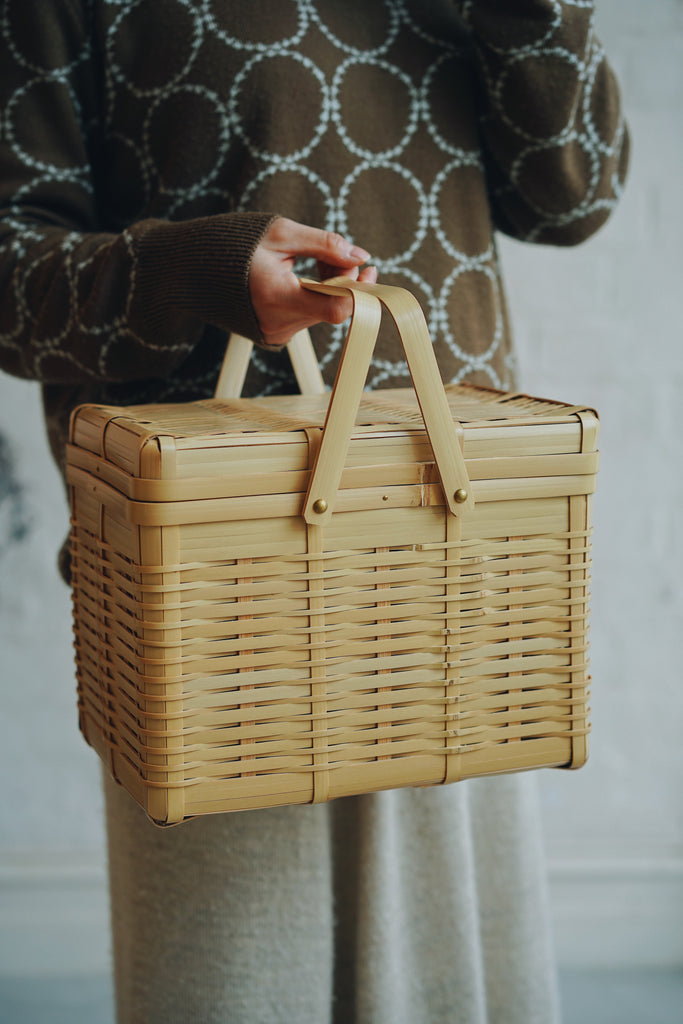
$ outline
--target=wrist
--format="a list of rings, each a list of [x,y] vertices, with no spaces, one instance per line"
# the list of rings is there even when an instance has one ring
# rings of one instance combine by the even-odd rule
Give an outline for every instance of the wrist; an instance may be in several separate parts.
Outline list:
[[[261,333],[249,297],[249,272],[252,257],[261,239],[274,218],[272,213],[248,213],[224,214],[178,222],[150,221],[143,223],[137,239],[137,263],[134,298],[139,316],[144,317],[152,331],[165,332],[167,319],[179,313],[189,314],[192,319],[258,339]]]

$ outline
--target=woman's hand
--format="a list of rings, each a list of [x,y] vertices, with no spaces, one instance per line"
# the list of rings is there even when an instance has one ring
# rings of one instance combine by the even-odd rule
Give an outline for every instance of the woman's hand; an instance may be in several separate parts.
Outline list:
[[[294,259],[311,257],[317,260],[320,279],[341,275],[370,283],[376,282],[377,272],[375,267],[358,268],[369,258],[369,254],[336,234],[301,224],[285,218],[278,218],[269,227],[254,254],[250,270],[249,285],[252,304],[266,344],[277,347],[285,345],[296,332],[320,322],[339,324],[351,315],[353,306],[351,298],[328,296],[309,292],[300,285],[293,271]]]

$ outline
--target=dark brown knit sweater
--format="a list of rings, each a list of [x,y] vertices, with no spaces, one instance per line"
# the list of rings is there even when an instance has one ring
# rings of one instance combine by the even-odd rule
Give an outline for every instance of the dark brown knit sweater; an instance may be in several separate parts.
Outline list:
[[[591,2],[546,0],[167,0],[9,0],[3,8],[0,79],[0,369],[42,382],[52,448],[61,465],[69,412],[79,402],[183,401],[212,394],[228,330],[260,339],[247,288],[251,256],[274,213],[338,231],[370,251],[382,280],[409,287],[423,303],[444,378],[508,385],[512,371],[509,335],[494,242],[495,228],[527,241],[565,245],[582,241],[604,222],[618,198],[628,157],[616,83],[593,33]],[[246,392],[294,390],[286,355],[258,350]],[[370,386],[405,383],[406,373],[392,335],[386,332],[374,359]],[[320,326],[313,335],[326,379],[333,377],[343,329]]]

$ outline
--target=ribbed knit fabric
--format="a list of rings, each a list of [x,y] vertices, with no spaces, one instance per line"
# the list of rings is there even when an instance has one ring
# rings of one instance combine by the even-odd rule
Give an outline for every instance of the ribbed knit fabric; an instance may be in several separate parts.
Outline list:
[[[253,252],[274,214],[246,212],[232,215],[222,214],[176,223],[152,220],[139,225],[135,248],[136,277],[129,310],[129,320],[137,335],[167,351],[175,338],[196,343],[207,324],[221,327],[229,322],[233,331],[248,337],[259,338],[259,326],[248,298],[249,259],[244,256]],[[130,378],[123,367],[121,375],[122,380]]]
[[[168,830],[156,830],[121,789],[106,779],[119,1022],[123,1024],[488,1024],[557,1024],[559,1016],[552,943],[549,933],[534,777],[475,780],[439,789],[410,789],[346,799],[315,807],[281,808],[201,819]]]

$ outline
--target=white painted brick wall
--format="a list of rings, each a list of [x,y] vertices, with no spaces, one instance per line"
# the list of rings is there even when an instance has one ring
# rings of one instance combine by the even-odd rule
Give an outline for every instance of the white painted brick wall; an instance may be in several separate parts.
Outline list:
[[[619,76],[634,140],[632,167],[624,199],[608,226],[585,246],[570,250],[541,249],[500,241],[525,389],[532,393],[595,405],[602,417],[602,463],[596,507],[593,637],[593,742],[590,764],[579,773],[542,772],[541,791],[548,839],[560,955],[566,961],[683,962],[683,743],[683,650],[682,436],[683,386],[683,269],[681,175],[683,156],[683,0],[599,0],[598,20],[602,37]],[[36,387],[0,376],[0,431],[11,441],[31,533],[0,561],[0,766],[3,813],[0,817],[0,892],[21,874],[24,850],[30,852],[33,879],[37,862],[57,864],[51,878],[74,884],[66,849],[102,864],[102,825],[96,759],[77,735],[67,593],[53,568],[65,505],[43,438]],[[103,886],[101,868],[94,867],[85,882]],[[12,916],[14,961],[23,959]],[[92,940],[105,956],[106,940],[94,934]]]
[[[683,4],[678,0],[602,0],[598,7],[598,27],[620,81],[633,138],[632,166],[623,200],[606,228],[582,247],[559,252],[502,241],[501,247],[525,390],[595,405],[601,415],[601,469],[595,507],[595,556],[592,639],[594,732],[590,764],[581,773],[543,773],[542,786],[550,850],[565,848],[579,829],[589,843],[615,845],[626,855],[647,846],[654,857],[683,849],[683,803],[679,795],[683,772],[683,746],[679,740],[683,716],[681,628],[683,624],[681,513],[683,506],[683,436],[681,412],[683,393],[683,268],[681,176],[683,157]]]

